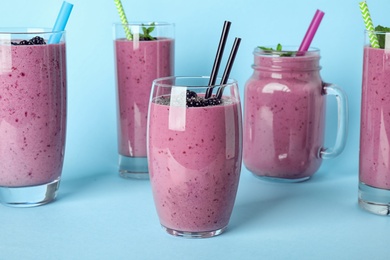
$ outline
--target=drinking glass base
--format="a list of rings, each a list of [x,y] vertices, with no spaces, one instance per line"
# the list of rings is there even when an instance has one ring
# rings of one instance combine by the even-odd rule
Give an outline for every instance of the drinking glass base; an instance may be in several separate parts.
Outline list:
[[[0,203],[4,205],[14,207],[33,207],[43,205],[53,201],[56,197],[60,182],[60,179],[55,180],[55,181],[45,184],[35,186],[15,187],[8,187],[0,186]]]
[[[312,177],[310,176],[309,176],[301,178],[294,179],[282,178],[266,176],[261,176],[254,174],[253,175],[258,179],[270,182],[287,183],[294,183],[303,182],[308,180]]]
[[[390,190],[382,189],[369,186],[363,183],[364,182],[359,182],[358,202],[360,207],[365,210],[378,215],[386,216],[390,215]]]
[[[212,231],[191,232],[186,231],[182,231],[176,230],[162,226],[162,227],[168,234],[179,237],[188,238],[210,238],[221,234],[226,230],[226,226],[220,229]]]
[[[119,174],[122,178],[141,179],[149,179],[147,157],[129,157],[121,155],[119,155]]]

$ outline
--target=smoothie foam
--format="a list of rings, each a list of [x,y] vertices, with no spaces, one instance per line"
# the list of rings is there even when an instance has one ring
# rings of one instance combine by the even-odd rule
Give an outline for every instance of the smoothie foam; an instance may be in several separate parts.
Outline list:
[[[174,39],[161,38],[153,41],[129,41],[125,39],[119,39],[115,40],[116,67],[117,75],[118,120],[118,150],[121,155],[132,157],[146,157],[146,129],[149,99],[153,80],[157,78],[169,76],[173,74],[174,46]]]
[[[13,46],[9,45],[0,45],[0,160],[0,186],[17,187],[44,184],[59,179],[62,169],[64,154],[66,123],[66,74],[65,43],[59,44]]]
[[[236,101],[221,105],[205,107],[172,107],[152,102],[150,110],[149,147],[149,162],[150,178],[157,211],[162,225],[171,229],[192,232],[208,231],[220,229],[227,226],[233,207],[239,180],[241,165],[241,127],[236,120],[241,116],[240,103]],[[169,120],[170,116],[176,120]]]
[[[360,181],[370,186],[385,189],[390,189],[390,119],[390,51],[368,47],[364,47],[364,59],[362,97],[361,132],[360,135],[360,163],[359,167]]]

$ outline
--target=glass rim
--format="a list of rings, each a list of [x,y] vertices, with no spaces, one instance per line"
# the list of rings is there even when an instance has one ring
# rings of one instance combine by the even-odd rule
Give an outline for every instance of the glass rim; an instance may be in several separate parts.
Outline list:
[[[170,26],[174,26],[175,24],[170,22],[158,21],[129,21],[126,23],[116,22],[112,24],[116,26],[121,26],[125,25],[130,26],[149,26],[153,23],[156,23],[153,25],[157,27]]]
[[[225,84],[216,83],[216,84],[209,86],[211,85],[206,85],[207,83],[210,78],[210,76],[169,76],[167,77],[163,77],[153,80],[153,86],[157,85],[160,87],[168,88],[177,87],[187,87],[200,89],[214,87],[224,87],[232,85],[234,85],[238,86],[238,84],[237,80],[233,78],[229,78]],[[177,79],[182,80],[205,80],[206,84],[199,85],[201,84],[174,84],[166,83],[163,81],[170,81],[175,80],[175,83]],[[220,82],[221,81],[221,77],[217,77],[216,82]]]
[[[298,53],[298,52],[299,46],[293,45],[287,45],[282,47],[284,48],[280,51],[276,50],[264,50],[259,47],[261,46],[256,47],[253,52],[256,55],[260,55],[270,57],[282,57],[280,58],[288,57],[292,57],[290,56],[281,56],[284,54],[294,53]],[[303,54],[307,53],[312,55],[317,54],[319,55],[320,51],[320,49],[316,47],[308,47],[310,48],[306,51],[300,51],[299,53]],[[276,45],[264,45],[260,47],[271,48],[275,48]],[[305,57],[305,55],[300,55],[299,57]],[[292,56],[297,57],[297,55]]]
[[[8,34],[21,35],[44,34],[63,33],[65,32],[65,30],[61,30],[55,31],[54,32],[52,28],[44,27],[0,27],[0,34]]]
[[[369,33],[380,34],[390,34],[390,32],[377,31],[373,30],[364,30],[365,33]]]

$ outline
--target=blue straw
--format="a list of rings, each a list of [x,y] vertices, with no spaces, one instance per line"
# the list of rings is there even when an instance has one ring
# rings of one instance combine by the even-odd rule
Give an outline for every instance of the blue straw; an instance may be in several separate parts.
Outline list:
[[[59,13],[52,31],[55,32],[63,31],[65,28],[71,12],[73,7],[73,4],[67,3],[69,2],[64,1],[61,8]],[[62,33],[55,33],[50,36],[50,37],[48,41],[48,44],[52,44],[59,43],[62,36]]]

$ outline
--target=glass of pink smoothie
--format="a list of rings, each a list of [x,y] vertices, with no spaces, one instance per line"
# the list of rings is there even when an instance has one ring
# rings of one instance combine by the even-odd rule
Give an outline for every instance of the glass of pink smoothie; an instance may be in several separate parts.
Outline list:
[[[144,179],[149,177],[146,150],[146,126],[147,122],[148,106],[153,80],[157,78],[174,75],[174,25],[169,23],[164,23],[136,22],[125,25],[121,24],[114,24],[114,46],[116,77],[117,103],[117,116],[119,167],[120,176],[127,178],[139,178]],[[131,38],[126,34],[126,30],[131,33]]]
[[[390,215],[390,101],[390,33],[370,32],[366,31],[366,43],[364,49],[361,110],[360,143],[359,168],[359,205],[364,209],[370,212],[381,215]],[[373,33],[380,39],[386,40],[380,48],[372,48],[369,42],[369,34]]]
[[[209,81],[209,77],[170,77],[155,80],[150,104],[148,126],[148,158],[151,184],[156,208],[162,227],[171,235],[193,238],[199,238],[210,237],[221,234],[227,226],[232,212],[238,186],[241,167],[242,151],[242,123],[240,101],[237,82],[230,79],[227,84],[213,87],[213,95],[208,99],[203,99]],[[221,87],[225,88],[221,100],[215,97],[216,91]]]
[[[246,83],[244,102],[244,137],[243,160],[246,168],[256,176],[266,180],[288,182],[298,182],[307,180],[318,170],[323,159],[333,158],[341,153],[345,145],[347,129],[347,98],[343,91],[335,85],[324,83],[320,76],[320,51],[314,47],[305,52],[296,53],[297,47],[287,47],[285,51],[272,51],[255,48],[254,54],[253,74]],[[334,147],[330,148],[324,148],[325,111],[326,95],[334,95],[338,102],[339,120],[338,131]]]
[[[35,28],[0,28],[0,202],[6,205],[18,207],[25,207],[43,205],[55,199],[59,184],[63,165],[65,145],[67,98],[66,58],[65,31],[55,32],[62,35],[59,43],[47,44],[49,38],[55,34],[51,29]]]

